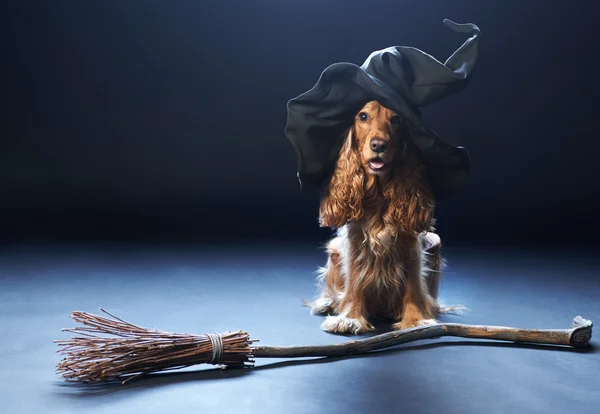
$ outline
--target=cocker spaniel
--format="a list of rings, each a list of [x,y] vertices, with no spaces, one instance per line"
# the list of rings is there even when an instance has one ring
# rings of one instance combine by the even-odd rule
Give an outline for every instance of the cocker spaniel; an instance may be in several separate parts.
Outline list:
[[[401,117],[374,101],[370,101],[356,114],[353,124],[346,134],[335,168],[322,197],[319,212],[320,226],[336,229],[336,236],[326,244],[328,254],[326,266],[319,269],[320,295],[310,305],[312,314],[328,314],[321,326],[323,330],[336,333],[362,333],[373,329],[372,318],[394,319],[393,329],[401,329],[434,323],[440,309],[437,302],[442,263],[440,238],[434,232],[434,199],[419,152],[408,138],[408,132]]]

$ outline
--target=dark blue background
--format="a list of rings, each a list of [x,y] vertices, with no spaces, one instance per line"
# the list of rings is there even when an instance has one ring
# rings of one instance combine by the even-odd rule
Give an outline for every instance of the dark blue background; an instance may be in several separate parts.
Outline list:
[[[477,23],[482,30],[481,63],[467,91],[424,109],[425,120],[446,140],[467,147],[473,160],[472,174],[463,193],[438,207],[439,230],[447,244],[468,242],[589,244],[598,225],[594,215],[599,206],[600,181],[596,170],[599,145],[597,105],[600,95],[596,60],[600,47],[594,1],[537,0],[492,2],[480,1],[245,1],[201,1],[103,1],[19,2],[3,7],[3,117],[0,147],[0,222],[3,240],[106,239],[115,240],[192,239],[323,239],[329,232],[317,227],[318,193],[301,194],[296,177],[296,157],[284,134],[287,100],[311,88],[326,65],[342,60],[361,64],[371,51],[396,44],[416,46],[444,61],[466,38],[443,26],[442,19]]]

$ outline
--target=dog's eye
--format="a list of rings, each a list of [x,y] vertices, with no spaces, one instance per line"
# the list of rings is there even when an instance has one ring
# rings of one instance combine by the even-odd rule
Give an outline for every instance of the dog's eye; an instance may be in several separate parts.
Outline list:
[[[363,122],[367,121],[368,117],[368,116],[365,112],[361,112],[358,117],[359,117],[359,120]]]
[[[397,115],[393,115],[395,116],[392,116],[391,121],[392,124],[398,125],[403,123],[403,121],[401,117]]]

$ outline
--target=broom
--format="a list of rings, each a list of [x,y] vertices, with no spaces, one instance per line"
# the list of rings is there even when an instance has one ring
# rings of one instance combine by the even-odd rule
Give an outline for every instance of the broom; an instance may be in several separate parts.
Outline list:
[[[179,369],[200,364],[211,364],[226,367],[253,367],[255,358],[329,357],[364,353],[418,340],[449,336],[539,344],[570,346],[576,348],[587,347],[592,336],[592,322],[579,316],[575,317],[569,329],[522,329],[510,327],[441,323],[388,332],[367,338],[329,345],[276,347],[272,346],[253,346],[257,340],[251,339],[248,333],[243,331],[233,331],[200,335],[167,332],[138,326],[117,317],[102,309],[110,318],[79,311],[74,311],[70,317],[84,326],[62,330],[80,335],[67,340],[57,340],[59,351],[65,357],[57,364],[56,371],[67,381],[77,381],[87,383],[96,383],[116,380],[125,383],[141,376],[156,372]]]

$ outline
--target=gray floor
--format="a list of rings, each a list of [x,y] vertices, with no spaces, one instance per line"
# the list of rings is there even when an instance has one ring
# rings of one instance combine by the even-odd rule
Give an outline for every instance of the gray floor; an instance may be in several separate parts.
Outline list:
[[[348,339],[320,331],[321,317],[312,316],[299,300],[312,297],[316,289],[313,272],[325,257],[316,245],[278,248],[256,245],[251,248],[208,249],[201,246],[175,248],[116,246],[3,247],[0,251],[0,309],[2,334],[0,338],[0,412],[13,413],[340,413],[598,413],[600,405],[600,362],[598,338],[593,338],[591,349],[584,351],[450,338],[421,341],[365,356],[328,359],[258,360],[254,369],[222,371],[206,366],[153,376],[124,386],[85,386],[64,383],[53,371],[60,358],[53,340],[69,337],[60,329],[75,326],[69,316],[74,309],[98,313],[100,306],[137,324],[177,332],[199,333],[243,329],[266,345],[334,344]],[[592,253],[475,250],[467,248],[446,249],[449,264],[440,295],[446,304],[460,303],[471,308],[466,314],[444,316],[445,321],[539,328],[567,328],[576,314],[600,322],[600,258]]]

